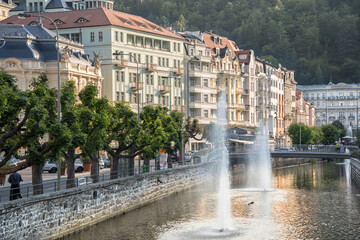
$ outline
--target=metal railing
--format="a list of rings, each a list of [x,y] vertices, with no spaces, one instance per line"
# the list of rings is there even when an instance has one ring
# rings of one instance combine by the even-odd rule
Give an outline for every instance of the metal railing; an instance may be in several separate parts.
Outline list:
[[[156,169],[156,164],[152,162],[149,166],[141,168],[142,173],[139,173],[139,169],[137,165],[133,167],[129,167],[128,163],[122,165],[118,171],[102,173],[94,175],[89,175],[73,178],[75,179],[69,181],[66,177],[61,178],[60,182],[60,186],[59,191],[73,188],[77,188],[101,182],[106,182],[112,180],[118,179],[150,172],[154,172],[165,168],[160,165],[160,169]],[[56,178],[49,180],[44,180],[42,184],[38,184],[26,183],[20,184],[20,190],[21,198],[26,198],[37,195],[45,194],[58,191],[58,183]],[[11,194],[15,197],[16,193],[16,189],[11,189],[11,186],[0,186],[0,204],[3,203],[9,202]],[[172,161],[172,168],[176,169],[188,165],[198,164],[199,162],[195,161],[187,162],[182,163],[177,161],[176,162]]]

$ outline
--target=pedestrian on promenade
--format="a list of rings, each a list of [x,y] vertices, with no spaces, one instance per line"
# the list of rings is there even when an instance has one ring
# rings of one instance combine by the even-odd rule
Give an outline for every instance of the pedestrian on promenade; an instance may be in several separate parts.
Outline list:
[[[20,174],[16,172],[13,172],[9,177],[8,181],[11,185],[10,196],[10,201],[15,200],[22,197],[20,193],[20,182],[23,181],[23,180]]]

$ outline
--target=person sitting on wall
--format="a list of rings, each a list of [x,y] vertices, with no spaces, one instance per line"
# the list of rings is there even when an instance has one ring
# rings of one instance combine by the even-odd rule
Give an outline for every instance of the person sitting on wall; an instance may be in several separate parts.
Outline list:
[[[15,200],[19,198],[22,198],[20,191],[20,182],[23,181],[23,180],[20,174],[16,172],[13,172],[9,177],[8,181],[11,185],[10,196],[10,201]]]

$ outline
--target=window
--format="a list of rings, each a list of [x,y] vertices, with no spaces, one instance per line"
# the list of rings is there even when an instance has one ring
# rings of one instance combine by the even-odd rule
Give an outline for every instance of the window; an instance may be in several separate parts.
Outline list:
[[[116,92],[116,101],[120,101],[120,92]]]
[[[94,32],[90,32],[90,42],[94,42],[95,40],[95,33]]]
[[[125,101],[125,93],[123,92],[121,92],[120,96],[120,100],[123,101]]]
[[[169,60],[170,59],[166,58],[166,67],[169,67]]]
[[[80,42],[80,34],[78,33],[72,33],[71,36],[71,40],[76,42]]]
[[[124,33],[120,32],[120,41],[123,42],[124,41],[123,38],[123,34]]]
[[[204,117],[207,118],[209,117],[209,111],[208,110],[204,110]]]
[[[88,20],[84,18],[80,18],[75,22],[78,23],[88,22]]]
[[[120,72],[118,71],[116,71],[116,81],[119,82],[120,80]]]
[[[204,102],[208,103],[208,99],[209,101],[208,96],[208,95],[204,95]]]
[[[174,61],[174,65],[175,69],[176,67],[177,63],[176,65],[177,61],[175,59]]]
[[[125,72],[122,72],[121,70],[120,75],[121,82],[125,82]]]
[[[204,79],[203,82],[204,87],[208,87],[208,79]]]
[[[57,20],[54,20],[54,23],[58,25],[59,24],[63,24],[65,23],[61,20],[59,19],[55,19]]]
[[[181,51],[180,47],[180,43],[178,43],[178,48],[177,49],[179,53]]]
[[[103,41],[103,33],[101,30],[98,34],[98,41],[101,42]]]
[[[176,51],[176,43],[173,43],[173,51],[177,52]]]
[[[119,35],[118,31],[115,31],[115,41],[118,42],[119,40]]]

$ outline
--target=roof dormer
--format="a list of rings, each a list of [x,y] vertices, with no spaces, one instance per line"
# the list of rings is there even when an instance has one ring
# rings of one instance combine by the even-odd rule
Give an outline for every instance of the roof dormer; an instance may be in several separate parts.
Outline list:
[[[82,23],[90,21],[82,17],[81,17],[79,18],[74,22],[77,23]]]

